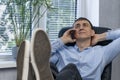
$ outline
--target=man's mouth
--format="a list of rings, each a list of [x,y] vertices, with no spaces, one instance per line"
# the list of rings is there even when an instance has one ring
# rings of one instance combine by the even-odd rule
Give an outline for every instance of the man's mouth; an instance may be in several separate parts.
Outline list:
[[[78,33],[78,34],[85,33],[85,31],[81,31],[79,32]]]

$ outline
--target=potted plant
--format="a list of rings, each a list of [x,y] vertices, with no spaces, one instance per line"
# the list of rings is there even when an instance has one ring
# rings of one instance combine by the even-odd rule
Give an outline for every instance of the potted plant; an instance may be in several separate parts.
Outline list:
[[[34,21],[36,17],[40,19],[38,20],[40,20],[47,10],[47,9],[51,9],[52,8],[51,5],[51,0],[30,0],[32,1],[28,0],[10,0],[8,4],[8,10],[10,13],[10,18],[9,18],[11,21],[11,23],[13,27],[13,33],[16,46],[15,48],[19,47],[17,48],[19,48],[20,44],[26,39],[30,39],[30,36],[32,31],[32,27],[35,27],[33,26],[32,25],[32,24]],[[39,9],[42,7],[45,6],[46,10],[41,14],[37,14],[39,13]],[[38,12],[34,13],[32,9],[36,7],[36,6],[39,7],[35,10]],[[12,52],[16,52],[14,55],[16,56],[17,50],[16,50]],[[33,16],[34,15],[36,16]]]

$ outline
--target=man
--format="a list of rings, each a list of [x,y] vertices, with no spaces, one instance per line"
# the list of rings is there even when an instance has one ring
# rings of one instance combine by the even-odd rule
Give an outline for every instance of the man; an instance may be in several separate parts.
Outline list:
[[[65,66],[71,63],[75,64],[83,80],[101,80],[101,75],[105,66],[110,62],[120,53],[120,48],[119,50],[120,44],[120,30],[110,31],[105,33],[99,34],[95,34],[94,30],[92,29],[93,27],[91,23],[88,19],[84,18],[79,18],[74,22],[73,27],[73,29],[67,30],[62,37],[55,41],[51,44],[52,48],[52,51],[51,62],[55,64],[60,72]],[[91,45],[95,45],[97,42],[105,40],[106,40],[110,39],[115,40],[108,45],[106,46],[93,46]],[[72,39],[70,34],[71,30],[75,30],[75,39]],[[69,47],[64,44],[71,43],[73,42],[76,42],[75,46],[69,46]],[[74,79],[67,79],[70,80],[76,80]],[[62,78],[61,80],[63,80]]]
[[[75,20],[75,21],[73,25],[73,29],[70,29],[66,31],[62,37],[53,42],[52,41],[51,47],[52,45],[52,51],[51,49],[49,40],[45,32],[44,31],[39,29],[35,31],[35,32],[32,36],[31,43],[30,58],[33,69],[35,73],[35,75],[36,79],[33,78],[32,80],[53,80],[52,74],[50,68],[50,62],[52,65],[51,64],[52,71],[54,68],[57,75],[54,75],[55,79],[56,80],[101,80],[101,73],[102,73],[105,66],[110,62],[120,53],[120,48],[119,50],[120,44],[120,30],[110,31],[105,33],[99,34],[95,34],[93,27],[91,23],[88,19],[82,17]],[[100,41],[107,40],[109,39],[113,40],[111,43],[106,46],[93,46],[98,42]],[[23,73],[25,72],[23,71],[29,68],[24,69],[25,63],[22,61],[23,62],[21,67],[18,67],[18,74],[19,78],[21,78],[22,77],[20,76],[29,72]],[[23,57],[25,53],[26,55],[25,49],[20,49],[26,45],[21,45],[18,54],[21,54]],[[75,46],[67,46],[64,44],[70,43],[74,43],[72,42],[76,42]],[[74,37],[72,39],[71,35],[71,31],[74,31],[75,33]],[[18,62],[24,59],[20,59],[19,55],[18,58]],[[30,73],[26,75],[27,76],[28,75],[28,79],[32,76],[29,76]],[[19,72],[21,69],[22,71],[23,72]],[[21,63],[22,62],[18,63],[20,65]],[[22,79],[23,80],[27,80],[27,79]],[[49,63],[49,59],[50,57],[50,61]],[[18,80],[22,80],[21,79],[18,79]],[[50,55],[51,52],[51,57]],[[28,55],[27,58],[29,57]],[[29,66],[28,64],[27,67]],[[28,71],[31,72],[30,70]],[[57,66],[57,70],[56,68]]]

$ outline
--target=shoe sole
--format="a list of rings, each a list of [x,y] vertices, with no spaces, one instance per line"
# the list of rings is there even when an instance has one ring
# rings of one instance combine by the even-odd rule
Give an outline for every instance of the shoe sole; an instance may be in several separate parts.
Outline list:
[[[36,29],[32,36],[31,43],[32,50],[31,48],[32,52],[31,50],[31,62],[33,66],[34,72],[35,70],[36,80],[53,80],[53,78],[50,68],[49,57],[50,59],[51,48],[49,40],[46,33],[42,30],[41,29],[37,29],[37,31]]]
[[[26,40],[22,42],[19,48],[17,58],[17,80],[28,80],[28,76],[29,64],[29,43],[30,45],[29,41]]]

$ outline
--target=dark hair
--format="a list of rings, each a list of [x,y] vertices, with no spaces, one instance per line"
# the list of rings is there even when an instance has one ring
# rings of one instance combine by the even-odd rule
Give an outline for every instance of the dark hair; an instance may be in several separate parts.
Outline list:
[[[93,29],[93,25],[92,24],[88,19],[84,17],[79,17],[81,18],[76,19],[73,24],[74,25],[77,21],[84,20],[88,21],[92,29]]]

